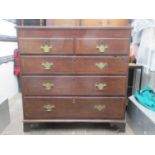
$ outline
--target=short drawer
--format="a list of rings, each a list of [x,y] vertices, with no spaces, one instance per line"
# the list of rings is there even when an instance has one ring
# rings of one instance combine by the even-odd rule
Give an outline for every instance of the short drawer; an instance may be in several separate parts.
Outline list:
[[[128,39],[122,38],[124,39],[118,38],[112,39],[102,38],[78,38],[76,41],[76,53],[79,54],[101,54],[105,55],[118,54],[128,54],[129,50],[129,39],[127,38]]]
[[[69,97],[53,98],[39,97],[31,98],[28,97],[24,98],[24,105],[23,103],[24,109],[24,119],[80,119],[122,119],[124,118],[125,108],[125,98],[117,98],[89,97],[91,98],[85,97],[75,98]]]
[[[67,95],[90,95],[105,96],[103,95],[110,96],[116,96],[121,95],[119,96],[124,96],[126,95],[127,77],[125,76],[120,76],[116,77],[108,76],[105,77],[101,76],[47,76],[26,76],[22,77],[22,84],[23,94],[28,96],[29,95],[40,95],[47,96],[60,95],[58,96]]]
[[[103,75],[118,75],[123,74],[123,75],[127,74],[128,70],[128,57],[126,56],[123,57],[123,56],[116,57],[112,56],[106,56],[108,57],[102,56],[78,56],[80,57],[76,57],[76,59],[74,61],[74,70],[76,74],[80,74]]]
[[[46,56],[21,56],[21,68],[22,74],[44,74],[72,74],[73,72],[73,68],[72,57],[64,57]]]
[[[19,49],[20,53],[31,54],[62,54],[72,54],[73,52],[73,39],[71,38],[54,38],[46,39],[34,38],[36,39],[30,38],[20,38],[18,41],[19,45]]]
[[[80,74],[103,75],[112,75],[127,74],[128,70],[128,57],[122,57],[124,56],[116,57],[108,57],[100,56],[96,57],[92,56],[93,57],[82,56],[73,57],[71,56],[40,56],[21,56],[21,62],[22,74],[34,74],[32,75],[39,74],[76,74]]]

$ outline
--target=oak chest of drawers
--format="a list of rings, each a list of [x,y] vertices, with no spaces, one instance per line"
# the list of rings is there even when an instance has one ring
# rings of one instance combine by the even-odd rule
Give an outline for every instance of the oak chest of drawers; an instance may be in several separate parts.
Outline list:
[[[128,56],[130,36],[130,27],[50,27],[28,27],[20,26],[22,27],[17,27],[18,41],[20,56],[22,93],[23,99],[24,125],[24,130],[26,131],[31,123],[48,122],[106,122],[118,124],[121,130],[124,130],[125,126],[125,111],[127,88],[128,66]]]

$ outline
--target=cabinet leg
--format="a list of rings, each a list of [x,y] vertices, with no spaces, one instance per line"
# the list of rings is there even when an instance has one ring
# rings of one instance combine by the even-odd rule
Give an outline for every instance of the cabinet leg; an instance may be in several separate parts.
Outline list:
[[[23,123],[23,128],[24,132],[29,132],[31,129],[31,124],[29,123]]]
[[[124,123],[111,123],[110,126],[113,127],[117,127],[119,132],[125,132],[125,130],[126,124]]]
[[[117,125],[118,127],[118,131],[121,132],[125,132],[126,124],[125,123],[121,123]]]

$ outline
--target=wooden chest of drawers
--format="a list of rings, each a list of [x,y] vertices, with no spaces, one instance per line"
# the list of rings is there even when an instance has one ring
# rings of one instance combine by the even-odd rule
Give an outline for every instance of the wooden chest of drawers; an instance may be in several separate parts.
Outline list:
[[[106,122],[118,124],[121,130],[124,130],[125,126],[125,111],[127,88],[128,64],[128,56],[130,37],[130,27],[63,27],[17,27],[18,41],[20,56],[22,93],[23,99],[24,123],[24,130],[26,131],[31,123],[42,122]]]

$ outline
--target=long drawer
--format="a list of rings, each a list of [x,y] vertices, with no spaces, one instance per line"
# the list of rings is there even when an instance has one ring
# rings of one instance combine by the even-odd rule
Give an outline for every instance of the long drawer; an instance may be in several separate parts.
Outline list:
[[[56,95],[62,96],[63,95],[84,95],[111,96],[125,96],[126,94],[127,81],[127,77],[125,76],[104,76],[106,77],[100,76],[23,76],[22,79],[22,90],[24,95],[43,95],[47,96]]]
[[[124,37],[123,39],[119,38],[88,38],[80,38],[76,39],[76,53],[79,54],[100,54],[105,55],[124,54],[128,55],[129,46],[128,48],[129,43],[129,39],[127,38],[125,39]]]
[[[21,60],[22,74],[34,74],[32,75],[39,74],[66,74],[93,74],[98,75],[96,74],[103,75],[112,75],[127,74],[128,68],[128,58],[126,57],[105,57],[101,56],[97,57],[93,56],[92,57],[84,56],[76,56],[78,57],[70,56],[51,56],[21,56]]]
[[[125,102],[125,98],[102,98],[104,97],[97,98],[93,97],[87,98],[88,97],[73,98],[69,97],[53,98],[46,98],[41,97],[37,98],[38,97],[32,98],[26,98],[28,97],[24,98],[24,105],[23,103],[24,109],[24,118],[27,119],[61,119],[59,118],[66,119],[79,119],[77,118],[86,119],[120,119],[124,118]]]
[[[66,38],[64,37],[76,38],[87,37],[96,38],[94,37],[103,38],[129,38],[131,35],[131,28],[129,27],[62,27],[64,28],[56,27],[35,27],[30,26],[28,27],[17,27],[18,29],[17,34],[19,37],[19,39],[23,37],[28,38],[56,38],[61,37]]]
[[[71,38],[46,38],[40,39],[42,38],[20,38],[18,42],[19,44],[19,50],[21,54],[72,54],[74,49],[73,48],[73,39]]]

